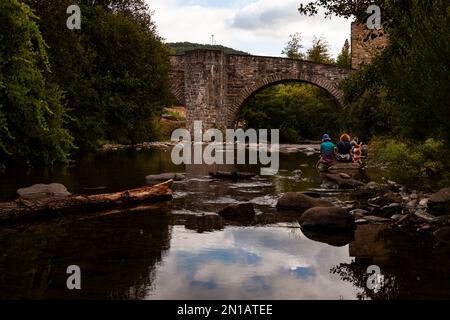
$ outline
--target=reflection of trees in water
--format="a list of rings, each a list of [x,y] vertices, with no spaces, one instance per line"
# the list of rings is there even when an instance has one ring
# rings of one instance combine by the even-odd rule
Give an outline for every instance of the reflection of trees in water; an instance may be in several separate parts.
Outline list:
[[[0,257],[0,298],[5,299],[17,298],[52,299],[143,299],[152,285],[155,275],[155,268],[170,244],[169,217],[164,211],[151,210],[153,211],[126,212],[63,223],[54,222],[30,227],[23,231],[19,231],[0,238],[2,253]],[[70,265],[80,265],[82,291],[69,291],[66,287],[67,274],[65,269]]]
[[[367,271],[368,264],[360,265],[354,262],[350,264],[341,264],[332,268],[330,273],[339,275],[343,281],[351,283],[356,287],[363,290],[357,294],[357,299],[364,300],[370,299],[375,300],[390,300],[398,298],[399,294],[399,290],[395,276],[387,273],[383,273],[385,283],[381,286],[379,290],[372,290],[368,288],[367,283],[368,276]]]
[[[355,258],[351,264],[341,264],[332,268],[329,272],[339,275],[343,281],[350,282],[356,287],[361,288],[362,292],[357,295],[358,299],[382,299],[386,300],[399,299],[450,299],[450,247],[436,246],[431,236],[417,233],[409,233],[391,229],[387,226],[381,225],[368,225],[357,228],[356,241],[349,245],[350,255]],[[378,265],[385,280],[384,286],[378,291],[370,290],[367,285],[368,274],[366,269],[371,265]]]
[[[15,232],[0,235],[0,245],[1,249],[0,258],[0,293],[0,299],[20,299],[34,297],[39,298],[43,297],[50,284],[49,276],[53,267],[53,259],[48,257],[44,260],[38,262],[42,256],[44,256],[47,244],[57,240],[65,234],[61,228],[54,228],[50,234],[46,228],[38,224],[35,228],[21,232],[19,238]]]

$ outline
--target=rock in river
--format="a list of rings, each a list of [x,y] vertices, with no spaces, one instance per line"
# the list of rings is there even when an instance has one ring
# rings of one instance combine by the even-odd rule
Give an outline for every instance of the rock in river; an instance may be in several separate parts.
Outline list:
[[[385,223],[389,223],[393,221],[389,218],[385,218],[374,216],[366,216],[362,219],[364,219],[369,222],[374,223],[380,223],[384,224]]]
[[[329,171],[352,171],[359,170],[361,166],[359,164],[355,163],[343,163],[335,162],[329,169]]]
[[[151,175],[146,176],[146,180],[149,184],[150,183],[165,181],[172,180],[177,181],[181,181],[186,179],[186,176],[182,174],[178,173],[161,173],[163,174]]]
[[[442,227],[435,232],[434,235],[438,240],[445,243],[450,244],[450,227]]]
[[[339,188],[340,189],[356,189],[356,188],[364,186],[364,183],[361,182],[353,179],[344,178],[339,174],[333,174],[321,173],[321,178],[332,183],[336,184]]]
[[[396,203],[400,204],[404,201],[403,200],[399,195],[394,193],[391,190],[383,195],[383,199],[388,203]]]
[[[50,184],[37,184],[26,188],[18,189],[17,193],[21,199],[33,199],[53,197],[66,197],[71,195],[71,194],[64,185],[57,183]]]
[[[348,211],[342,208],[334,207],[316,207],[308,210],[301,216],[300,220],[300,224],[303,229],[309,230],[313,230],[326,232],[352,231],[356,229],[355,217],[348,213]]]
[[[238,204],[233,204],[228,206],[221,210],[218,214],[226,219],[241,218],[251,218],[255,216],[255,212],[254,207],[252,203],[242,203]]]
[[[450,212],[450,188],[446,188],[439,191],[431,196],[428,202],[428,207],[431,211],[435,213],[438,212]]]
[[[311,208],[316,207],[332,207],[333,205],[332,203],[325,200],[314,198],[300,192],[288,192],[279,199],[277,203],[277,208],[280,209],[293,210],[297,211],[301,213]]]
[[[186,229],[195,230],[200,233],[205,231],[207,232],[215,230],[219,230],[223,229],[224,225],[222,217],[216,214],[203,214],[201,215],[191,215],[186,218],[185,225]]]

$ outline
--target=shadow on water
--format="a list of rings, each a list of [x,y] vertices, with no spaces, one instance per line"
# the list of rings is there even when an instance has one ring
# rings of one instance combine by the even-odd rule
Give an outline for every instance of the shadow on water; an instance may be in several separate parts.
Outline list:
[[[151,174],[157,174],[164,172],[184,171],[184,168],[175,166],[171,161],[170,151],[160,150],[145,150],[145,152],[138,152],[134,150],[121,150],[114,152],[104,152],[96,154],[86,155],[73,165],[42,168],[21,168],[10,167],[5,172],[0,171],[0,201],[10,201],[15,199],[17,189],[40,183],[62,183],[74,194],[91,194],[115,192],[140,187],[145,184],[145,176]]]
[[[44,223],[7,231],[3,229],[0,238],[0,246],[2,250],[0,254],[0,299],[142,299],[153,283],[155,266],[163,259],[164,254],[170,245],[170,217],[165,209],[147,211],[126,212],[100,216],[95,216],[71,221],[67,223],[63,220],[58,222]],[[67,277],[66,270],[69,265],[77,265],[81,268],[82,290],[68,291],[66,284]]]
[[[339,275],[344,280],[363,290],[357,295],[358,299],[446,299],[450,299],[450,247],[436,244],[435,240],[429,235],[414,233],[409,233],[394,229],[385,225],[364,225],[357,228],[355,241],[349,245],[349,256],[356,258],[350,263],[344,263],[332,268],[331,273]],[[367,285],[368,276],[367,269],[371,265],[378,265],[385,280],[379,290],[370,290]]]

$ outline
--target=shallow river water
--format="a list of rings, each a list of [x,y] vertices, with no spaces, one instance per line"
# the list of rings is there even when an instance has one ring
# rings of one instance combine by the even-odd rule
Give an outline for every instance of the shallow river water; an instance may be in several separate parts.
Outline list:
[[[274,205],[283,192],[313,190],[321,193],[322,197],[344,206],[352,195],[322,189],[319,175],[314,167],[318,156],[299,153],[281,154],[281,169],[278,175],[269,178],[237,181],[222,181],[209,178],[208,174],[213,168],[202,166],[175,166],[171,163],[169,150],[134,150],[97,154],[80,160],[76,165],[51,169],[11,169],[0,174],[0,201],[14,200],[16,189],[38,183],[61,182],[74,194],[104,193],[144,186],[146,175],[164,172],[187,172],[188,180],[174,183],[174,200],[168,203],[122,211],[113,211],[87,214],[82,213],[45,222],[36,222],[25,225],[0,225],[0,299],[15,299],[20,298],[49,299],[389,299],[450,298],[450,251],[448,247],[437,245],[427,236],[393,230],[384,225],[360,225],[353,238],[332,238],[301,232],[297,216],[278,213]],[[253,202],[258,215],[253,221],[226,222],[215,214],[230,203]],[[66,286],[66,268],[71,265],[79,265],[82,273],[82,290],[70,292]],[[367,287],[367,268],[372,265],[379,266],[385,281],[378,291]],[[258,167],[242,167],[241,171],[258,171]],[[302,176],[295,178],[291,172],[302,169]]]

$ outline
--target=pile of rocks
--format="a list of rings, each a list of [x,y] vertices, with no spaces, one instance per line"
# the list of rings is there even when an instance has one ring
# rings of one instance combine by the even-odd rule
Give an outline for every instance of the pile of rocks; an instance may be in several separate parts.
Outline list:
[[[300,224],[303,229],[324,232],[337,232],[354,230],[355,226],[359,224],[389,224],[395,227],[413,231],[433,233],[439,241],[450,242],[450,188],[443,189],[433,194],[426,194],[419,192],[407,192],[405,188],[393,182],[382,184],[372,182],[365,184],[343,174],[324,174],[322,178],[341,189],[354,189],[350,195],[355,200],[329,202],[309,193],[301,192],[290,192],[282,195],[277,204],[278,210],[288,210],[297,213],[300,217]]]

